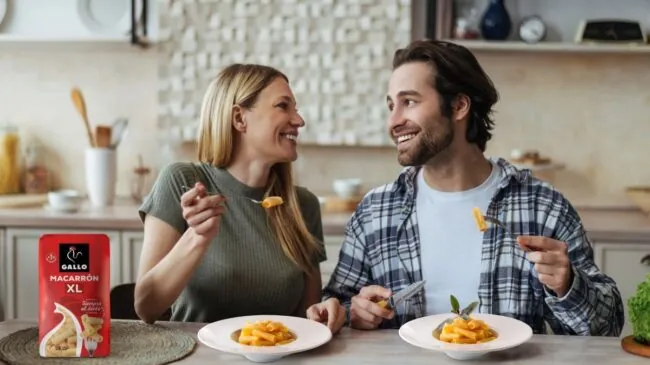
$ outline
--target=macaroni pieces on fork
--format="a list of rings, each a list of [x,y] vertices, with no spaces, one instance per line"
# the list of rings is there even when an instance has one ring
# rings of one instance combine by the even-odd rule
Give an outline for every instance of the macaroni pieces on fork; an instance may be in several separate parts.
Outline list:
[[[445,324],[440,334],[439,340],[445,342],[457,344],[474,344],[487,342],[496,339],[497,335],[484,321],[475,319],[469,319],[467,320],[459,317],[456,318],[450,323]]]
[[[243,327],[237,340],[240,344],[254,346],[274,346],[283,345],[295,341],[296,337],[286,326],[279,322],[275,322],[268,320],[263,321],[258,321],[254,323],[248,323]]]

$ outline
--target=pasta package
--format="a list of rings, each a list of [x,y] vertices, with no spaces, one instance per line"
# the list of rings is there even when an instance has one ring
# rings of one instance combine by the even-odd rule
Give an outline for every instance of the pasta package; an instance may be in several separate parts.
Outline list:
[[[101,234],[47,234],[40,237],[38,258],[39,284],[39,316],[38,320],[39,336],[39,353],[41,357],[107,357],[110,353],[110,242],[108,236]]]

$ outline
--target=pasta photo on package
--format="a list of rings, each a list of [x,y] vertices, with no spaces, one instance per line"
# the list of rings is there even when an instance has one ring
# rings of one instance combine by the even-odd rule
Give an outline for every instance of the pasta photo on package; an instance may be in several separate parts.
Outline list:
[[[40,237],[38,259],[39,283],[39,316],[38,320],[39,336],[38,348],[40,357],[105,357],[110,355],[110,240],[105,234],[46,234]]]

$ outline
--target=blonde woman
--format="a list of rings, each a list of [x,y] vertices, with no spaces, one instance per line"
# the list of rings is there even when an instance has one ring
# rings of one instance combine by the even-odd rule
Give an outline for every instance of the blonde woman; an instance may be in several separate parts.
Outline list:
[[[325,258],[319,201],[309,190],[293,185],[291,162],[297,158],[296,139],[299,130],[305,123],[298,113],[295,100],[286,76],[273,68],[260,65],[234,64],[224,69],[210,85],[203,100],[198,141],[198,163],[172,163],[161,172],[151,192],[140,208],[140,216],[144,223],[144,240],[135,292],[135,311],[142,320],[152,324],[171,306],[173,321],[208,322],[243,315],[268,314],[303,316],[309,306],[320,301],[321,285],[319,265]],[[256,202],[267,196],[281,196],[284,204],[266,209]]]

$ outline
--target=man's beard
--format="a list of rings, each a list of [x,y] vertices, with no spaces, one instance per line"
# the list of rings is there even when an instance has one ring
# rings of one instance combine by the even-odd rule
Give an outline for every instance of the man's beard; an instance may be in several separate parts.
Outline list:
[[[420,166],[425,164],[440,153],[449,148],[454,138],[454,134],[453,125],[450,119],[444,118],[443,122],[441,123],[440,130],[436,133],[430,130],[420,132],[419,136],[413,137],[419,139],[419,143],[411,148],[412,150],[398,155],[398,162],[403,166]]]

